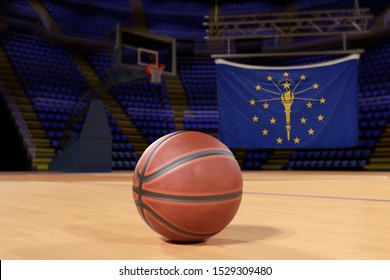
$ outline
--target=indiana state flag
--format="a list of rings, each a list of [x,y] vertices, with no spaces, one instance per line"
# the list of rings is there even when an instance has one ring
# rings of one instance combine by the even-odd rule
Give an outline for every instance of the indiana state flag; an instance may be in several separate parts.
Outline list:
[[[265,67],[240,64],[217,59],[218,102],[220,121],[220,140],[230,147],[263,148],[324,148],[349,147],[358,145],[358,103],[357,94],[358,90],[357,69],[359,55],[351,55],[344,58],[324,63],[303,66],[285,67]]]

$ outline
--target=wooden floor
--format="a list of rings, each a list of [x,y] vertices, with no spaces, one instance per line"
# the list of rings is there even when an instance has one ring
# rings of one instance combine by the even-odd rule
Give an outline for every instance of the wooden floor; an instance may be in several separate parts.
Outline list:
[[[370,172],[320,172],[264,171],[258,172],[244,172],[244,193],[242,203],[236,217],[225,230],[203,243],[182,245],[170,243],[155,233],[143,222],[134,205],[131,188],[132,172],[117,172],[102,174],[20,173],[0,173],[0,259],[117,259],[190,259],[266,259],[270,260],[283,259],[289,260],[326,259],[390,259],[390,173]]]

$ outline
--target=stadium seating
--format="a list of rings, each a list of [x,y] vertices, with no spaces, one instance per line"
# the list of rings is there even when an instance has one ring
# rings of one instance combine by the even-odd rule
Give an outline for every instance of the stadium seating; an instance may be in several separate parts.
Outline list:
[[[217,99],[216,76],[216,69],[214,61],[210,59],[206,59],[200,60],[192,60],[194,61],[188,60],[180,61],[179,68],[180,76],[186,92],[189,104],[190,110],[217,110]]]
[[[50,139],[52,145],[59,153],[62,149],[62,139],[64,131],[73,107],[87,90],[89,86],[67,52],[60,46],[37,39],[14,36],[1,37],[1,42],[5,47],[6,51],[10,58],[16,71],[19,75],[28,96],[47,135]],[[106,113],[109,123],[113,139],[113,162],[122,168],[127,168],[134,167],[138,157],[118,126],[107,108]],[[75,128],[75,138],[78,138],[83,122],[82,118]],[[76,113],[81,110],[87,105],[88,98],[77,107]]]
[[[0,9],[2,9],[5,13],[7,15],[11,17],[19,18],[31,21],[38,21],[39,17],[37,13],[33,8],[28,0],[17,0],[13,1],[2,1],[2,3],[0,3]]]
[[[248,170],[256,170],[261,169],[261,165],[266,162],[267,159],[269,155],[269,151],[265,149],[247,149],[246,151],[245,164],[244,168]]]
[[[83,36],[91,38],[96,38],[102,40],[114,40],[114,32],[116,24],[119,22],[129,26],[133,26],[132,15],[129,5],[125,6],[122,10],[104,8],[99,5],[86,5],[80,2],[66,2],[62,1],[43,0],[42,2],[59,27],[64,33],[72,35]]]
[[[262,13],[275,13],[284,11],[284,5],[279,1],[255,1],[226,1],[220,4],[221,12],[222,15],[239,14]]]
[[[150,0],[143,1],[145,13],[147,18],[149,31],[155,33],[171,36],[180,39],[202,39],[205,35],[205,29],[202,25],[204,21],[204,16],[209,14],[209,6],[207,2],[175,1],[162,1],[158,2]]]
[[[337,1],[339,0],[321,0],[317,1],[305,0],[298,0],[297,2],[299,11],[306,10],[321,10],[344,9],[352,9],[356,8],[356,0]],[[371,13],[375,16],[378,16],[388,4],[387,0],[372,1],[368,0],[359,0],[358,3],[359,4],[358,8],[370,8]]]
[[[209,59],[198,60],[182,60],[179,64],[179,74],[185,90],[190,110],[184,113],[184,128],[188,130],[194,130],[216,135],[218,134],[217,90],[216,85],[216,69],[214,61]]]

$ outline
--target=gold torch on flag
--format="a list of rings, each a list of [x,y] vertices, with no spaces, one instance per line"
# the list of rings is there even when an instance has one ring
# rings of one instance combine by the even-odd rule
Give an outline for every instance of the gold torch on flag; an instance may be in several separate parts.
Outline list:
[[[298,97],[302,94],[311,90],[318,90],[319,86],[316,82],[310,87],[303,89],[299,88],[300,83],[308,78],[304,74],[300,75],[298,81],[291,78],[289,72],[284,72],[281,78],[275,82],[274,77],[269,75],[266,79],[270,84],[271,89],[263,88],[258,84],[255,87],[256,91],[262,91],[261,97],[266,94],[279,96],[274,98],[255,100],[253,97],[250,101],[250,105],[255,105],[259,102],[265,110],[270,109],[270,106],[278,106],[283,105],[284,109],[285,117],[286,140],[290,142],[291,134],[291,116],[293,103],[298,101],[298,100],[306,102],[306,109],[313,109],[313,102],[318,102],[321,104],[325,104],[326,100],[323,96],[319,99],[307,97]],[[307,119],[303,115],[300,121],[302,125],[306,124]],[[321,115],[317,115],[318,121],[323,121],[325,117]],[[276,120],[273,116],[270,120],[270,124],[276,124]],[[280,145],[283,140],[283,138],[278,137],[276,142]],[[294,144],[299,144],[300,140],[297,136],[294,140]],[[262,131],[265,136],[269,133],[267,129],[263,129]],[[259,117],[255,116],[251,119],[257,123]],[[310,135],[314,135],[312,131]],[[281,103],[274,101],[280,101]]]

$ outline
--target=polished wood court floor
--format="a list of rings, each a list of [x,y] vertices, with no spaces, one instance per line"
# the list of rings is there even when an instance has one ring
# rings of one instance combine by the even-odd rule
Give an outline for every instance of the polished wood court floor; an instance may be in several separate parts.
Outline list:
[[[261,171],[257,172],[244,172],[244,195],[239,211],[231,224],[220,233],[205,242],[185,245],[170,243],[155,233],[143,222],[134,205],[131,188],[132,172],[119,172],[96,174],[29,173],[0,173],[0,259],[92,259],[124,259],[128,260],[141,259],[251,259],[284,260],[333,259],[390,259],[390,173],[378,172],[308,172],[286,171]]]

